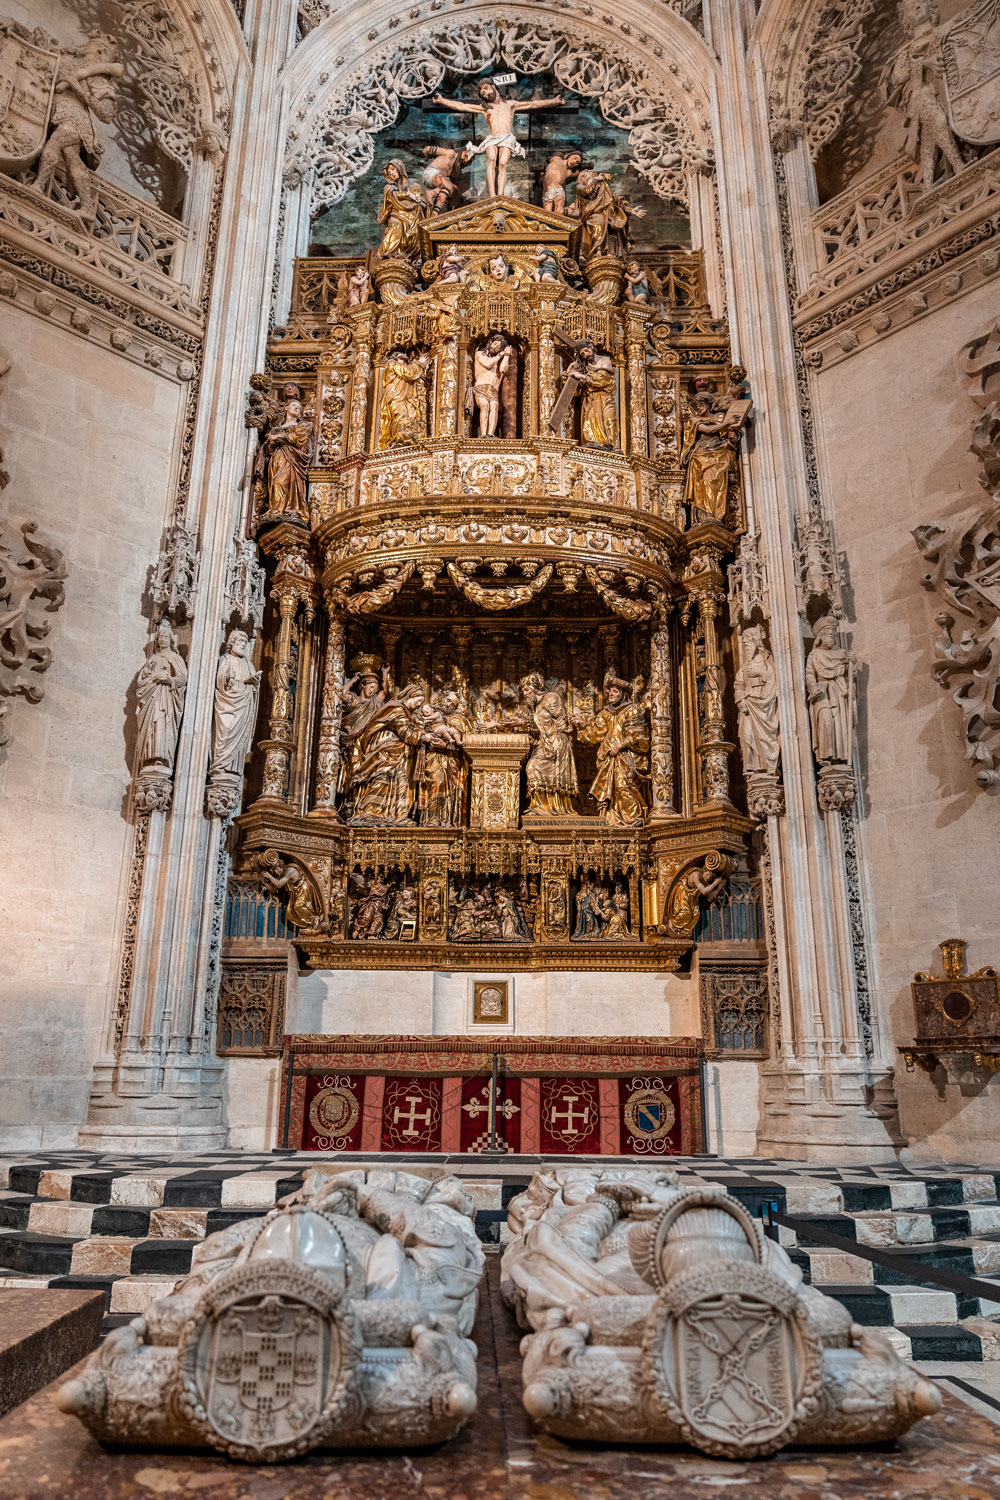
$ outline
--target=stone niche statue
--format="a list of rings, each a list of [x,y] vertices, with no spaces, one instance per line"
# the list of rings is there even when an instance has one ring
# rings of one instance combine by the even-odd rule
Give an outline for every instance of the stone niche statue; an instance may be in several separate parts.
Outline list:
[[[177,650],[176,638],[170,621],[164,617],[157,625],[151,650],[136,679],[137,729],[135,759],[136,777],[135,792],[136,802],[141,811],[165,810],[169,807],[178,736],[184,704],[188,674],[186,664]]]
[[[939,24],[939,7],[933,0],[900,0],[898,12],[905,40],[883,70],[879,85],[886,102],[903,114],[906,133],[904,148],[907,155],[920,163],[922,189],[925,193],[933,186],[938,152],[946,168],[956,174],[963,170],[964,164],[948,118],[945,88],[946,66],[942,51],[942,29]]]
[[[228,816],[238,806],[245,762],[256,721],[257,703],[261,672],[253,667],[250,657],[250,641],[245,631],[238,628],[229,632],[217,669],[207,801],[210,816]]]
[[[455,1177],[442,1176],[433,1182],[404,1171],[318,1169],[308,1172],[303,1186],[265,1217],[243,1221],[207,1237],[193,1252],[191,1273],[131,1324],[113,1332],[75,1378],[61,1386],[57,1402],[104,1442],[145,1447],[211,1447],[238,1459],[261,1464],[290,1459],[320,1447],[381,1448],[438,1442],[454,1435],[477,1406],[475,1348],[470,1340],[483,1264],[471,1206]],[[352,1094],[341,1102],[358,1111]]]
[[[815,757],[821,765],[850,763],[852,757],[854,704],[854,656],[841,645],[837,620],[832,616],[824,616],[815,624],[813,644],[806,661],[805,674]]]
[[[744,630],[740,636],[740,664],[734,679],[733,690],[738,712],[738,731],[748,786],[748,801],[752,815],[776,813],[784,809],[777,776],[781,753],[778,708],[777,674],[773,657],[764,642],[761,628],[754,626]]]
[[[939,1390],[899,1357],[881,1332],[854,1324],[846,1308],[802,1281],[802,1272],[741,1205],[717,1185],[681,1188],[676,1174],[652,1169],[564,1167],[537,1171],[528,1189],[510,1204],[509,1224],[514,1237],[503,1255],[500,1290],[529,1336],[522,1341],[524,1407],[543,1429],[558,1436],[605,1442],[688,1443],[711,1455],[742,1460],[771,1454],[788,1443],[854,1445],[891,1440],[942,1405]]]

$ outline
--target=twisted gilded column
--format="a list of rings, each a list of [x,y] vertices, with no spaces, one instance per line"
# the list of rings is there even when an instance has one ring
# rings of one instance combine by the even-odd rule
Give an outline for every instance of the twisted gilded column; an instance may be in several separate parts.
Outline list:
[[[673,748],[673,669],[669,618],[665,608],[657,613],[651,635],[650,650],[649,697],[651,721],[651,783],[652,817],[673,816],[675,812],[675,774]]]
[[[648,336],[647,316],[629,308],[626,314],[626,357],[629,399],[629,447],[632,452],[644,456],[648,456],[648,434],[645,349]]]
[[[538,412],[538,432],[543,437],[550,436],[547,424],[556,400],[556,356],[553,332],[556,319],[554,312],[545,312],[539,317]]]
[[[294,697],[291,686],[293,659],[292,640],[295,617],[301,603],[310,615],[314,607],[314,575],[308,556],[308,535],[286,523],[263,535],[259,543],[263,551],[277,556],[277,567],[270,593],[279,610],[279,629],[270,674],[271,704],[268,738],[259,743],[265,755],[260,801],[283,804],[288,802],[289,771],[294,739],[293,731]]]
[[[704,681],[702,731],[699,746],[703,767],[703,789],[706,801],[730,805],[728,755],[734,747],[725,737],[724,696],[725,677],[718,640],[717,620],[724,595],[724,581],[720,566],[721,550],[707,547],[693,555],[685,574],[685,583],[697,603],[704,642]]]
[[[311,811],[312,815],[339,818],[335,805],[342,760],[340,736],[343,706],[342,692],[345,679],[345,625],[331,594],[327,593],[326,602],[329,621],[322,683],[318,737],[316,786],[314,802]]]
[[[357,310],[351,321],[355,344],[355,356],[352,381],[348,441],[348,454],[352,455],[364,452],[365,447],[368,389],[372,366],[372,356],[374,351],[376,310],[367,306]]]

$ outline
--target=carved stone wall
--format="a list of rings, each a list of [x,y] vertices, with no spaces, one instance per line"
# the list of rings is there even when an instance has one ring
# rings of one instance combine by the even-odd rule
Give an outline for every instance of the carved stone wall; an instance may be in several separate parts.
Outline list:
[[[131,829],[123,816],[134,742],[132,683],[149,634],[141,606],[149,572],[157,559],[169,497],[169,480],[182,412],[181,387],[162,373],[133,365],[112,348],[103,350],[35,315],[9,306],[4,339],[19,353],[0,412],[5,465],[11,477],[3,498],[12,519],[34,519],[43,535],[65,554],[67,595],[44,644],[52,649],[51,665],[37,681],[45,690],[41,702],[16,704],[10,715],[13,731],[5,765],[0,767],[7,918],[0,969],[0,1127],[8,1144],[38,1145],[44,1126],[46,1142],[73,1145],[86,1108],[92,1065],[99,1046],[109,980],[116,967],[118,924],[125,918]]]
[[[846,556],[852,603],[852,644],[863,667],[862,708],[858,729],[862,774],[860,879],[871,883],[859,898],[875,919],[873,991],[895,1045],[911,1040],[914,1028],[909,987],[923,937],[932,942],[956,932],[969,941],[970,967],[993,961],[996,926],[991,891],[1000,873],[991,796],[975,786],[975,767],[965,756],[961,712],[932,677],[937,616],[949,601],[921,586],[929,565],[914,547],[910,532],[931,520],[948,526],[975,506],[985,511],[989,499],[977,483],[977,460],[967,447],[977,412],[956,358],[962,345],[983,332],[995,318],[995,302],[985,287],[967,295],[815,378],[818,447],[831,480],[837,536]],[[962,1151],[982,1152],[983,1138],[995,1132],[995,1103],[981,1081],[966,1097],[952,1084],[940,1098],[924,1076],[905,1075],[900,1068],[896,1080],[903,1129],[927,1154],[961,1159]]]

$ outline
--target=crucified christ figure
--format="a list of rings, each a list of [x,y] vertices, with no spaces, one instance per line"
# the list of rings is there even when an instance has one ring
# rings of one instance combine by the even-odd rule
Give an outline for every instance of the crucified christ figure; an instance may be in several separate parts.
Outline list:
[[[490,133],[482,143],[468,143],[465,149],[470,157],[485,152],[487,165],[487,192],[490,197],[503,196],[506,184],[507,165],[512,154],[524,158],[526,152],[512,133],[515,114],[562,105],[562,96],[549,99],[514,101],[503,98],[491,80],[487,79],[479,82],[478,89],[481,103],[447,100],[437,93],[431,101],[441,107],[458,112],[485,115]]]

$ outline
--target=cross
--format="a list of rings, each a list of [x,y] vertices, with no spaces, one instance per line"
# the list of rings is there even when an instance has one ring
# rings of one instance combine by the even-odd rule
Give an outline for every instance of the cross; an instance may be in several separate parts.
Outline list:
[[[406,1127],[399,1132],[404,1137],[416,1137],[421,1133],[417,1127],[418,1123],[425,1127],[430,1124],[431,1114],[429,1108],[421,1115],[417,1115],[417,1106],[423,1102],[420,1095],[408,1095],[405,1102],[410,1106],[409,1113],[404,1122]],[[398,1104],[394,1109],[393,1124],[398,1126],[401,1122],[402,1112],[401,1108]]]
[[[547,421],[547,425],[552,432],[558,434],[572,407],[573,400],[581,383],[571,363],[558,398]],[[593,341],[585,336],[577,338],[557,326],[553,331],[555,338],[576,355],[582,345]]]
[[[579,1112],[574,1109],[579,1100],[579,1096],[574,1093],[568,1093],[562,1096],[562,1104],[566,1107],[564,1112],[552,1111],[551,1116],[552,1125],[558,1128],[560,1134],[569,1135],[576,1135],[589,1125],[590,1115],[590,1108],[589,1104],[584,1104]],[[560,1124],[564,1119],[566,1128],[559,1130]],[[578,1117],[581,1122],[581,1129],[577,1128],[576,1121]]]

